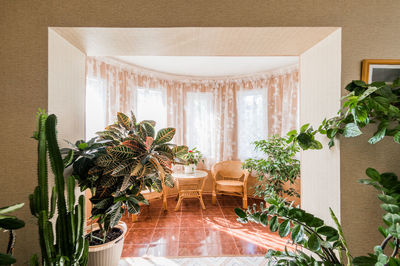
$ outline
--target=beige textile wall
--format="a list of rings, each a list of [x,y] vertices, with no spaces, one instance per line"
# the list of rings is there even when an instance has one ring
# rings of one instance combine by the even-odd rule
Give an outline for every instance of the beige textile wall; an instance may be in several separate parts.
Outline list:
[[[365,58],[400,58],[400,36],[398,32],[400,21],[398,13],[400,0],[305,0],[301,1],[285,0],[251,0],[245,1],[213,0],[193,1],[177,0],[163,1],[159,0],[113,1],[102,0],[92,1],[71,0],[67,1],[35,0],[1,0],[0,7],[0,112],[2,127],[0,133],[2,157],[0,161],[0,184],[2,188],[0,195],[0,204],[4,205],[22,201],[27,202],[27,195],[33,191],[36,181],[36,160],[35,143],[30,137],[35,126],[34,114],[38,107],[47,108],[48,92],[48,42],[48,27],[189,27],[201,26],[206,27],[229,27],[252,26],[256,27],[281,26],[342,26],[342,87],[351,80],[360,78],[360,61]],[[356,180],[364,177],[364,170],[369,166],[374,167],[381,171],[391,170],[400,173],[400,166],[398,162],[400,148],[388,139],[374,146],[367,144],[367,135],[354,139],[341,140],[341,210],[343,227],[354,255],[369,252],[381,238],[375,227],[381,222],[379,206],[374,191],[370,188],[357,184]],[[38,251],[36,230],[32,225],[18,232],[16,255],[20,260],[19,265],[23,265],[31,254]],[[22,218],[32,224],[27,206],[18,213]],[[4,235],[0,243],[4,246]],[[370,129],[368,133],[373,133],[374,129]]]

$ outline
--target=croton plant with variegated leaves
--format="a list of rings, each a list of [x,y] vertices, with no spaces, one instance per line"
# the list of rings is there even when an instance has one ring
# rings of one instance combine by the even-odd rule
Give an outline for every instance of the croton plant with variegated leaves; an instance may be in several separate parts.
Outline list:
[[[64,159],[73,165],[73,173],[78,180],[82,191],[89,188],[93,194],[90,200],[93,205],[91,216],[99,225],[104,237],[120,220],[125,209],[132,214],[140,213],[140,203],[148,204],[141,192],[146,189],[160,191],[166,186],[173,187],[172,173],[171,166],[176,163],[185,163],[178,158],[189,151],[186,146],[180,146],[170,143],[175,134],[175,128],[164,128],[155,133],[155,122],[150,120],[138,122],[132,112],[130,117],[122,113],[117,113],[118,121],[106,127],[104,131],[97,132],[98,137],[92,139],[87,142],[81,141],[76,142],[73,149],[63,149]]]

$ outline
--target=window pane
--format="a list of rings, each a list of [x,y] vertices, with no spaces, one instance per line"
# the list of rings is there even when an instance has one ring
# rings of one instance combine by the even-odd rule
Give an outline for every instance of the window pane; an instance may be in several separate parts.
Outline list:
[[[104,88],[101,80],[93,79],[88,78],[86,82],[86,119],[85,117],[86,127],[85,131],[86,133],[86,141],[96,136],[95,133],[104,129],[106,125],[106,102],[105,104],[106,98]]]
[[[215,127],[216,119],[214,114],[213,101],[213,97],[212,93],[206,92],[189,92],[186,96],[185,112],[186,124],[186,143],[190,148],[197,147],[206,159],[214,159],[212,155],[216,154],[217,147],[214,140],[216,139],[215,132],[216,132]]]
[[[268,135],[267,122],[267,116],[266,93],[264,89],[258,89],[260,90],[243,91],[239,91],[237,95],[238,123],[238,155],[239,159],[244,160],[251,157],[259,157],[261,154],[255,151],[252,143],[257,140],[265,139]]]
[[[156,130],[167,127],[167,120],[166,97],[165,90],[141,88],[138,88],[136,92],[137,97],[136,116],[138,121],[147,120],[152,120],[156,121]]]

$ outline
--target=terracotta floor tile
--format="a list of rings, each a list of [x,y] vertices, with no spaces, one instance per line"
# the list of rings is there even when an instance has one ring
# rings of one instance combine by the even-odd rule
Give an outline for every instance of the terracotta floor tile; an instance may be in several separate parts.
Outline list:
[[[181,216],[183,217],[190,216],[197,216],[201,217],[202,215],[202,209],[200,208],[195,207],[194,209],[183,209],[179,212],[181,212]]]
[[[153,228],[155,227],[157,223],[159,218],[157,217],[139,217],[138,221],[134,223],[132,223],[132,227],[133,229],[142,228]]]
[[[263,247],[262,247],[261,243],[256,243],[244,241],[235,241],[236,245],[237,248],[240,255],[261,255],[266,254],[267,250]]]
[[[205,241],[205,232],[203,227],[199,227],[201,228],[180,228],[179,241],[181,243],[190,243],[188,244],[195,243],[204,243]]]
[[[181,215],[181,212],[179,211],[174,211],[174,209],[170,209],[172,210],[165,211],[161,211],[159,218],[160,216],[160,218],[171,217],[179,217],[180,219]]]
[[[178,256],[206,256],[208,255],[207,246],[203,244],[190,244],[180,243],[179,245]]]
[[[225,216],[225,218],[228,224],[229,228],[237,229],[241,229],[246,228],[253,229],[253,227],[252,223],[243,224],[238,221],[237,220],[238,217],[236,215],[234,216]]]
[[[232,216],[236,215],[235,210],[234,212],[235,207],[221,207],[221,209],[224,215],[227,216]]]
[[[202,214],[204,215],[213,216],[223,216],[222,210],[221,210],[220,206],[212,205],[208,206],[207,205],[205,210],[202,210]]]
[[[179,247],[179,243],[177,242],[173,242],[175,243],[163,244],[150,244],[147,251],[147,255],[151,256],[174,257],[178,256]]]
[[[219,228],[223,227],[224,228],[229,228],[228,226],[228,222],[226,218],[222,216],[213,216],[203,215],[203,219],[204,227],[208,227]]]
[[[122,254],[122,257],[140,257],[146,254],[147,250],[149,245],[145,244],[130,244],[124,243]]]
[[[179,217],[172,217],[168,216],[170,217],[161,217],[159,218],[157,223],[156,228],[179,228],[181,223],[181,218]]]
[[[201,228],[204,227],[204,224],[202,216],[182,216],[180,226],[181,228],[184,227],[196,228],[201,227]]]
[[[168,198],[168,211],[162,211],[162,200],[157,200],[150,203],[150,207],[146,206],[142,208],[142,212],[135,223],[131,222],[130,217],[124,216],[123,221],[127,222],[128,230],[125,241],[123,253],[124,257],[145,255],[174,257],[179,256],[232,256],[264,255],[270,247],[282,251],[287,244],[287,239],[283,239],[263,226],[255,223],[242,224],[236,220],[237,216],[234,212],[235,207],[240,207],[242,199],[235,197],[218,195],[216,205],[211,205],[211,195],[204,195],[204,201],[206,205],[206,210],[202,210],[197,199],[185,199],[181,208],[176,213],[174,209],[176,204],[175,198]],[[260,200],[252,200],[248,202],[260,202]]]
[[[149,244],[153,235],[154,231],[154,227],[153,229],[139,228],[138,229],[134,228],[130,230],[125,238],[125,243],[128,244]]]
[[[180,241],[179,240],[180,231],[179,228],[175,228],[161,229],[157,227],[155,230],[151,239],[151,244],[167,244],[172,243]]]
[[[228,243],[213,245],[209,245],[207,246],[207,250],[208,256],[220,256],[239,255],[239,252],[234,242],[230,242],[232,243]]]
[[[226,228],[217,229],[211,228],[205,228],[205,239],[206,243],[213,244],[217,244],[234,243],[234,238],[233,240],[232,234],[230,230]]]

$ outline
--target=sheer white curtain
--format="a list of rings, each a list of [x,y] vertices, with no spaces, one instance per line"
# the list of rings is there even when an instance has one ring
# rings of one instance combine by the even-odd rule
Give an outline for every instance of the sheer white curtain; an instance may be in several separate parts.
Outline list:
[[[242,160],[252,157],[256,157],[261,155],[256,152],[252,143],[257,140],[268,138],[268,108],[267,89],[262,87],[261,89],[247,90],[238,92],[237,102],[238,124],[238,158]]]
[[[138,121],[147,120],[152,120],[156,121],[156,130],[159,130],[163,128],[167,127],[167,110],[166,105],[167,101],[165,89],[143,88],[136,88],[136,101],[133,102],[137,103],[132,107]]]
[[[88,57],[87,64],[87,120],[86,127],[87,137],[92,136],[94,132],[101,130],[104,126],[114,122],[118,111],[127,112],[134,111],[139,120],[155,120],[158,124],[157,129],[164,127],[175,127],[177,131],[173,141],[177,144],[185,144],[191,148],[196,147],[204,154],[207,168],[217,161],[244,159],[255,156],[254,147],[251,143],[256,140],[263,139],[272,134],[284,134],[288,131],[298,127],[298,68],[294,66],[276,71],[241,77],[204,78],[175,76],[148,70],[135,66],[125,64],[106,58]]]

